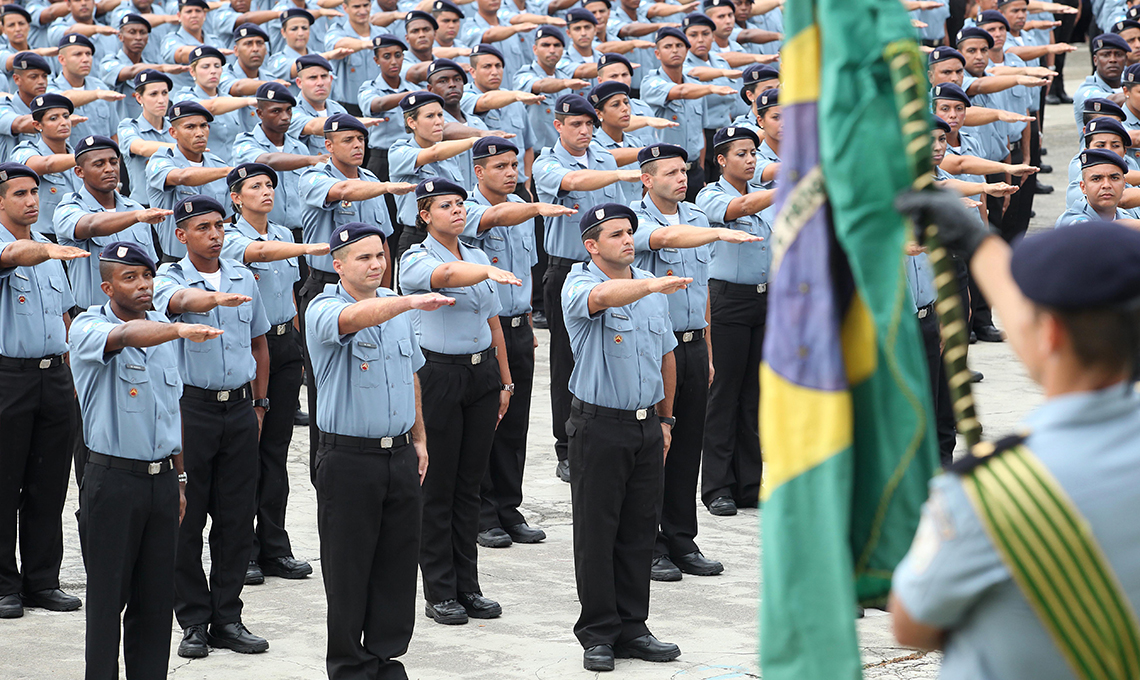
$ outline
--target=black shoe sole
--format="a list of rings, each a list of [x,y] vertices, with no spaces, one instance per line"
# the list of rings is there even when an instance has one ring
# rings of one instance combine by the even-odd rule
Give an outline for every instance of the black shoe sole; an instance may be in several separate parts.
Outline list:
[[[23,617],[24,613],[23,607],[16,608],[8,608],[0,609],[0,619],[14,619]]]
[[[723,573],[724,569],[723,565],[713,568],[700,569],[692,568],[687,568],[676,562],[673,563],[677,565],[679,570],[685,574],[696,576],[714,576]]]
[[[586,671],[601,672],[609,672],[614,670],[614,663],[611,661],[589,661],[583,660],[583,666]]]
[[[267,640],[260,644],[248,644],[235,642],[224,638],[219,638],[213,635],[207,634],[207,640],[210,647],[228,649],[235,652],[245,654],[254,654],[266,652],[269,648],[269,644]]]
[[[468,623],[469,618],[465,612],[463,616],[457,615],[453,615],[445,616],[436,614],[430,605],[425,605],[425,616],[432,619],[437,623],[445,625],[462,625]]]
[[[38,609],[43,609],[47,611],[62,612],[69,612],[79,610],[82,605],[81,601],[78,601],[73,604],[63,606],[53,605],[46,605],[27,600],[23,602],[23,609],[29,609],[33,608]]]
[[[518,536],[508,533],[513,543],[528,544],[535,544],[544,541],[547,537],[545,532],[540,532],[532,537],[526,537]]]
[[[262,581],[264,581],[264,576],[271,576],[291,580],[297,580],[306,578],[314,572],[310,564],[306,570],[292,571],[277,571],[272,568],[268,569],[262,565],[261,569],[263,576]]]
[[[480,536],[477,536],[477,544],[482,547],[498,549],[510,547],[514,541],[509,535],[507,536],[494,539],[485,539]]]
[[[185,648],[180,644],[176,654],[182,658],[204,658],[208,656],[209,650],[207,646],[203,646],[200,648],[196,645],[192,648]]]
[[[651,580],[659,582],[675,582],[683,580],[683,575],[679,569],[675,572],[662,573],[656,572],[651,572]]]
[[[244,585],[260,585],[264,583],[264,573],[260,576],[254,576],[252,577],[247,575],[244,581]]]
[[[649,653],[636,650],[615,647],[614,653],[616,658],[635,658],[652,662],[667,662],[677,659],[681,653],[679,649],[674,651],[657,653]]]

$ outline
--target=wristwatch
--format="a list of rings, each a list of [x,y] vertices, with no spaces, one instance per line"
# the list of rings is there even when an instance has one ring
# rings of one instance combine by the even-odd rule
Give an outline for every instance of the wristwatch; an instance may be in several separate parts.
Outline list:
[[[178,476],[178,482],[183,484],[187,483],[188,479],[188,476],[186,472],[181,472]]]
[[[509,384],[503,384],[501,387],[501,391],[506,391],[513,395],[514,395],[515,391],[515,386],[514,382]]]
[[[260,407],[268,411],[270,408],[270,400],[267,398],[263,398],[259,399],[253,399],[253,407]]]
[[[659,418],[661,423],[669,425],[671,428],[676,426],[676,418],[672,417],[660,416]]]

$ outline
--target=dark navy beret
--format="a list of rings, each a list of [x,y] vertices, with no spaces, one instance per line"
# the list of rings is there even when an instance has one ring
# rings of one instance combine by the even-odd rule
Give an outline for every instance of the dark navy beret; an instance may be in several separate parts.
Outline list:
[[[133,24],[142,26],[146,28],[149,33],[152,29],[152,26],[145,18],[138,14],[133,13],[129,13],[124,15],[120,21],[119,26],[121,28]]]
[[[460,74],[464,83],[468,83],[468,77],[466,71],[456,62],[450,59],[443,58],[439,58],[432,61],[427,72],[426,78],[430,79],[434,75],[446,71],[453,70]]]
[[[300,17],[306,19],[311,26],[315,22],[315,18],[311,13],[306,10],[301,8],[292,7],[282,12],[281,17],[282,25],[291,19]]]
[[[565,18],[568,27],[578,22],[585,21],[597,26],[597,20],[593,13],[583,7],[575,7],[566,13]]]
[[[1124,30],[1133,29],[1140,29],[1140,22],[1130,18],[1121,20],[1113,24],[1111,31],[1116,34],[1121,34]]]
[[[177,203],[174,207],[174,218],[176,223],[189,219],[193,217],[213,212],[217,212],[220,216],[225,217],[226,213],[222,205],[212,198],[204,195],[192,195],[184,198]]]
[[[1125,17],[1129,19],[1140,21],[1140,6],[1134,6],[1127,9]]]
[[[296,106],[297,102],[294,96],[289,92],[288,88],[276,82],[265,82],[260,85],[256,91],[255,98],[260,101],[281,102]]]
[[[1113,33],[1106,33],[1098,36],[1093,40],[1092,47],[1092,54],[1105,49],[1118,49],[1126,53],[1131,52],[1131,49],[1125,40],[1118,35]]]
[[[435,0],[432,4],[432,11],[436,13],[445,12],[451,12],[457,15],[461,18],[465,16],[461,8],[448,0]]]
[[[279,177],[276,172],[268,165],[261,163],[251,162],[241,164],[234,168],[227,174],[226,181],[228,187],[233,191],[236,184],[248,178],[263,175],[269,178],[271,184],[275,189],[278,185]]]
[[[706,10],[718,7],[727,7],[733,9],[735,12],[735,4],[730,0],[705,0],[703,5]]]
[[[379,49],[383,47],[388,47],[393,46],[398,47],[407,52],[408,47],[405,43],[395,36],[389,33],[385,33],[377,36],[373,37],[372,41],[373,49]]]
[[[984,39],[990,49],[994,46],[994,42],[993,38],[989,33],[978,27],[974,26],[963,28],[958,32],[954,46],[960,46],[965,40],[974,39]]]
[[[444,178],[438,177],[431,177],[420,182],[415,189],[415,195],[417,200],[421,198],[446,195],[458,195],[465,201],[468,195],[465,189],[459,185]]]
[[[104,247],[99,256],[99,261],[116,263],[131,266],[146,266],[154,275],[156,272],[156,264],[139,244],[126,241],[114,241]]]
[[[759,137],[756,132],[747,127],[737,127],[730,126],[719,129],[714,135],[713,144],[714,149],[742,139],[750,139],[759,148],[760,142]]]
[[[632,76],[633,72],[633,67],[630,61],[625,56],[614,53],[604,53],[598,60],[598,69],[600,70],[602,67],[616,63],[623,64]]]
[[[559,97],[555,103],[554,113],[566,115],[588,115],[594,122],[598,126],[600,122],[592,105],[583,96],[575,94],[566,94]]]
[[[618,81],[608,81],[599,84],[591,89],[586,97],[596,110],[600,110],[608,99],[616,95],[622,94],[628,97],[631,93],[630,87]]]
[[[208,122],[212,122],[215,118],[208,110],[196,102],[188,100],[171,105],[168,111],[167,118],[171,123],[182,118],[194,116],[204,116]]]
[[[957,50],[952,47],[942,46],[934,49],[930,54],[928,58],[928,64],[931,65],[952,59],[956,59],[965,65],[965,57]]]
[[[1010,28],[1010,24],[1003,14],[996,10],[985,10],[980,13],[976,20],[977,25],[979,26],[990,23],[1002,23],[1008,31]]]
[[[75,33],[71,33],[62,36],[58,42],[58,48],[62,49],[66,47],[78,46],[87,48],[94,52],[94,45],[90,39],[82,34]]]
[[[674,37],[679,39],[685,44],[686,48],[690,48],[691,46],[690,42],[681,30],[675,27],[665,27],[657,30],[653,42],[658,43],[668,37]]]
[[[419,10],[410,10],[405,17],[405,26],[416,20],[421,20],[429,22],[433,28],[438,29],[438,23],[434,17],[429,13]]]
[[[224,54],[217,48],[207,45],[200,45],[192,50],[190,56],[189,63],[193,64],[202,59],[209,58],[216,58],[220,60],[223,65],[227,62]]]
[[[209,11],[209,6],[206,0],[180,0],[178,4],[179,9],[189,6],[196,7]]]
[[[1110,100],[1103,98],[1088,98],[1083,105],[1083,113],[1097,113],[1103,115],[1116,117],[1123,121],[1126,117],[1124,110],[1118,105]],[[1140,82],[1140,67],[1135,72],[1136,82]],[[1125,74],[1129,72],[1126,69]]]
[[[356,131],[368,136],[368,129],[355,117],[346,113],[338,113],[326,118],[323,126],[323,130],[327,137],[330,132],[351,131]]]
[[[779,88],[770,88],[761,93],[759,97],[755,100],[757,112],[762,111],[773,106],[779,105]]]
[[[688,152],[683,148],[676,145],[665,143],[655,143],[641,149],[638,153],[637,159],[640,167],[649,162],[677,157],[688,163]]]
[[[716,25],[714,21],[704,13],[691,13],[682,19],[682,28],[685,30],[693,26],[698,26],[703,25],[714,31],[716,30]]]
[[[412,111],[432,102],[438,103],[442,106],[444,102],[442,97],[434,93],[424,90],[419,90],[408,94],[400,101],[399,105],[404,112]]]
[[[253,37],[259,37],[268,44],[269,36],[261,27],[255,24],[246,22],[242,24],[235,29],[232,37],[235,44],[241,40]]]
[[[50,75],[52,71],[51,67],[45,58],[32,52],[21,52],[16,54],[13,60],[13,71],[40,70]]]
[[[319,67],[331,72],[333,69],[329,61],[319,54],[307,54],[297,58],[295,62],[296,66],[296,70],[298,74],[305,69],[311,67]]]
[[[739,92],[739,96],[745,104],[750,106],[752,102],[747,97],[747,86],[766,81],[779,79],[779,69],[766,64],[751,64],[742,73],[742,80],[743,86]]]
[[[1114,152],[1104,149],[1084,149],[1080,154],[1081,170],[1103,164],[1111,164],[1117,166],[1121,171],[1126,173],[1128,170],[1125,160],[1120,156]]]
[[[583,236],[589,231],[607,221],[615,219],[628,219],[635,232],[638,225],[638,217],[632,209],[625,205],[617,203],[604,203],[584,211],[580,220],[580,230]]]
[[[382,242],[386,242],[386,238],[380,228],[375,225],[358,222],[352,222],[336,227],[332,233],[329,243],[331,252],[371,236],[379,236]]]
[[[1023,239],[1013,250],[1010,265],[1012,276],[1024,295],[1034,302],[1051,308],[1074,311],[1109,308],[1133,303],[1140,294],[1140,267],[1135,266],[1140,259],[1140,233],[1117,222],[1090,221],[1068,228],[1058,229]]]
[[[33,114],[55,108],[65,108],[69,113],[74,112],[74,104],[69,98],[57,93],[48,93],[34,97],[29,108]]]
[[[1083,135],[1086,144],[1089,137],[1095,134],[1114,134],[1121,138],[1125,147],[1131,146],[1131,139],[1128,131],[1120,121],[1110,117],[1099,117],[1093,119],[1086,124]]]
[[[948,134],[951,132],[951,128],[949,124],[945,120],[937,116],[933,116],[933,124],[934,128],[940,129]]]
[[[939,99],[948,99],[961,102],[968,107],[971,106],[970,98],[958,85],[951,83],[946,83],[932,87],[931,97],[932,101]]]
[[[1122,84],[1127,84],[1131,85],[1140,83],[1140,64],[1133,64],[1127,67],[1126,67],[1121,77]]]
[[[550,37],[556,39],[564,46],[566,45],[566,38],[564,33],[559,28],[551,26],[541,26],[535,31],[534,36],[535,42],[543,38]]]
[[[471,52],[469,56],[469,61],[478,56],[490,55],[499,59],[500,63],[505,64],[505,59],[501,51],[495,47],[484,43],[479,43]]]
[[[135,76],[133,88],[137,91],[143,89],[145,85],[157,82],[161,82],[166,84],[169,90],[173,89],[173,84],[171,79],[166,74],[154,69],[144,69]]]
[[[472,156],[474,160],[491,157],[511,151],[517,154],[519,150],[517,146],[502,137],[492,136],[480,138],[476,141],[472,149]]]
[[[21,6],[13,4],[7,4],[0,7],[0,20],[5,16],[13,14],[18,14],[24,17],[30,24],[32,20],[31,14]]]
[[[0,184],[19,177],[28,177],[34,179],[37,185],[40,183],[40,176],[24,164],[12,162],[2,162],[0,165]]]
[[[108,137],[100,135],[91,135],[81,139],[74,147],[74,157],[78,158],[82,155],[88,152],[100,149],[110,149],[114,151],[117,156],[121,157],[121,152],[119,146],[115,141]]]

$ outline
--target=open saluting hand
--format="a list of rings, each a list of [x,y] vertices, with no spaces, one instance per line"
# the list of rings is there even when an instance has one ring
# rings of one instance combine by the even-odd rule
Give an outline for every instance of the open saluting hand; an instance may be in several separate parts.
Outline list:
[[[189,340],[193,342],[199,343],[219,337],[225,331],[203,324],[178,324],[178,333],[180,338]]]

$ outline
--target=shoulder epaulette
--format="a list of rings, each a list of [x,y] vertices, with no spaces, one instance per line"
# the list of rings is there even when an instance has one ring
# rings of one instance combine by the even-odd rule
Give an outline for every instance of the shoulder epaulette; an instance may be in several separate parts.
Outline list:
[[[968,474],[980,466],[985,464],[990,460],[1024,443],[1027,438],[1026,434],[1007,436],[995,442],[981,442],[974,446],[972,450],[947,467],[947,471],[961,475]]]

